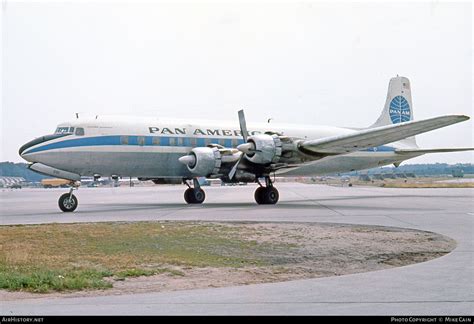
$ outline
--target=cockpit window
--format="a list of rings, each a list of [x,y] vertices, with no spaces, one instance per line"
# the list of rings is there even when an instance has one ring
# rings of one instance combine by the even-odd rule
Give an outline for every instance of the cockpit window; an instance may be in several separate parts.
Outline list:
[[[55,134],[72,134],[74,131],[74,127],[58,127],[55,132]]]
[[[77,129],[76,127],[75,135],[78,136],[83,136],[85,134],[84,129],[85,128],[78,127]]]

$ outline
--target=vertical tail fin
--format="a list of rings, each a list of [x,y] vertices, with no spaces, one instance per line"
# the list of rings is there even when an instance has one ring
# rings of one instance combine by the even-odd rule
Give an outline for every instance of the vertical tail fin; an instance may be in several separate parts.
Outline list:
[[[405,77],[398,76],[391,79],[389,83],[386,101],[381,114],[374,124],[369,127],[370,128],[394,124],[396,124],[413,120],[413,110],[410,81]],[[411,137],[401,141],[411,146],[417,146],[416,143],[415,137]]]

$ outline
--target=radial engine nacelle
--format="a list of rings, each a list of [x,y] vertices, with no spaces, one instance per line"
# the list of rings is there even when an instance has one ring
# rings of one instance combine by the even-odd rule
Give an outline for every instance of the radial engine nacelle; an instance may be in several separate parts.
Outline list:
[[[218,148],[214,147],[197,147],[192,149],[188,155],[179,158],[179,162],[185,164],[190,172],[198,176],[203,176],[207,177],[214,174],[218,174],[221,167],[221,154]]]
[[[242,144],[237,147],[237,149],[244,153],[247,159],[251,162],[264,165],[272,163],[276,163],[280,160],[282,153],[282,142],[278,135],[258,134],[260,135],[255,135],[248,138],[247,143]]]

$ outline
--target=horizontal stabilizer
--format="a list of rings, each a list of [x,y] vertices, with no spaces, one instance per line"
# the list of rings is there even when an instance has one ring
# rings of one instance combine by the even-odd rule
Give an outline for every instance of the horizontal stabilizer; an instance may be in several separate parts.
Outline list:
[[[418,153],[422,154],[431,153],[436,153],[457,152],[474,150],[474,147],[471,148],[450,148],[430,149],[397,149],[396,148],[395,153],[402,154],[409,154]]]
[[[342,135],[329,137],[313,140],[304,141],[299,144],[299,148],[305,151],[318,154],[329,155],[343,154],[365,149],[379,146],[398,141],[409,137],[453,124],[468,120],[469,116],[459,115],[449,115],[416,121],[412,121],[366,129]]]

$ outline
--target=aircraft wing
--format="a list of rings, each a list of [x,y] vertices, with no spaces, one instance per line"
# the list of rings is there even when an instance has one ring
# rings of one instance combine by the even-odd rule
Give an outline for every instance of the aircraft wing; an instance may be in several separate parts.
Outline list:
[[[409,137],[453,124],[468,120],[469,116],[459,115],[447,115],[423,120],[403,122],[398,124],[376,127],[358,131],[348,134],[323,138],[315,140],[302,141],[298,147],[304,151],[308,151],[316,154],[331,155],[344,154],[368,148],[382,145],[398,141]]]

